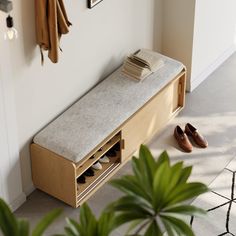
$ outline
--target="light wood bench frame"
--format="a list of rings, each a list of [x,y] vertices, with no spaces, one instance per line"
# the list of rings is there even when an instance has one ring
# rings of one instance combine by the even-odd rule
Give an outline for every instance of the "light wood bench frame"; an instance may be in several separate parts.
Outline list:
[[[75,208],[79,206],[84,202],[126,163],[135,152],[139,148],[140,144],[148,142],[155,134],[165,127],[167,123],[183,109],[185,102],[186,72],[185,67],[180,73],[127,120],[119,127],[115,130],[102,142],[98,145],[87,155],[79,162],[75,163],[34,143],[31,144],[31,152],[32,176],[35,187],[61,200]],[[115,158],[111,159],[111,163],[103,165],[102,171],[96,173],[96,177],[89,177],[85,185],[79,185],[77,191],[77,183],[76,179],[108,150],[118,142],[120,143],[120,150]],[[95,158],[91,159],[92,155]]]

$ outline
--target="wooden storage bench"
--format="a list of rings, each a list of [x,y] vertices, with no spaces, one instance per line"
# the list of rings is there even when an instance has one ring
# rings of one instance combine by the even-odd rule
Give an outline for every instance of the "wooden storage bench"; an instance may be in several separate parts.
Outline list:
[[[139,82],[124,78],[120,73],[120,68],[100,83],[94,88],[48,125],[35,136],[31,145],[31,154],[33,182],[36,187],[76,208],[85,201],[104,183],[120,168],[126,163],[135,151],[139,148],[140,144],[147,142],[154,134],[164,127],[169,120],[178,114],[178,112],[184,107],[186,75],[185,67],[179,62],[164,56],[162,56],[165,63],[164,67],[143,81]],[[109,150],[114,148],[116,145],[116,156],[110,158],[110,162],[106,164],[102,164],[102,170],[95,171],[95,176],[90,177],[86,177],[86,183],[82,184],[77,184],[77,178],[95,163],[102,156]]]

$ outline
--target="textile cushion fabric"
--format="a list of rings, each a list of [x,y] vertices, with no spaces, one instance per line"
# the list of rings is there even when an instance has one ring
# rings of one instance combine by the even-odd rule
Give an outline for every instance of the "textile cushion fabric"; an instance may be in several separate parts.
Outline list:
[[[165,65],[161,69],[141,82],[125,78],[120,75],[121,68],[117,70],[74,104],[56,119],[48,125],[34,137],[34,142],[43,147],[76,163],[86,156],[92,150],[104,140],[115,130],[119,127],[131,116],[136,112],[148,101],[173,79],[177,75],[182,71],[184,67],[182,63],[166,57],[162,55]]]

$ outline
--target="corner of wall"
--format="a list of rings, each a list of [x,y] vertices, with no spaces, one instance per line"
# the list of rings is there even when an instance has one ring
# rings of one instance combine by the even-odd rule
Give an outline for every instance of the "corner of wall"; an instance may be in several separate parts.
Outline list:
[[[193,78],[192,78],[190,86],[190,87],[186,89],[188,90],[186,91],[191,92],[196,88],[211,74],[222,64],[236,51],[236,45],[234,44],[230,47],[222,54],[211,64],[204,69],[200,74]]]
[[[26,195],[23,193],[21,193],[16,199],[9,203],[11,209],[14,211],[20,207],[26,200]]]
[[[26,196],[28,196],[36,189],[34,185],[33,184],[34,183],[29,184],[28,186],[23,189]]]
[[[187,68],[187,88],[190,88],[190,81],[192,65],[193,40],[194,25],[195,17],[195,1],[183,0],[178,1],[170,0],[164,0],[163,5],[163,13],[162,48],[162,53],[167,56],[171,57],[183,63]]]

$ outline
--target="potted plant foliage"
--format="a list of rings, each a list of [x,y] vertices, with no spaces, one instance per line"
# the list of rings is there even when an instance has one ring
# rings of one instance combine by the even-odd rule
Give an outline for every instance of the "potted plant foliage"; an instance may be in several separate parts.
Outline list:
[[[56,209],[52,211],[45,216],[40,221],[30,233],[30,228],[29,221],[25,219],[17,219],[12,212],[6,203],[1,199],[0,200],[0,234],[1,236],[1,231],[4,236],[28,236],[30,235],[35,236],[39,236],[43,235],[43,234],[49,225],[61,214],[61,210],[60,209]]]
[[[163,152],[156,161],[146,146],[141,145],[139,152],[139,158],[135,157],[132,158],[132,175],[125,175],[118,179],[115,179],[110,182],[113,186],[123,192],[124,194],[121,198],[109,204],[97,219],[87,204],[83,204],[80,209],[80,217],[79,222],[72,219],[66,218],[67,224],[65,228],[65,233],[60,235],[73,236],[107,236],[111,235],[112,231],[124,224],[129,224],[129,227],[125,235],[134,236],[160,236],[164,235],[172,236],[176,235],[187,236],[194,236],[194,233],[188,223],[182,218],[188,216],[204,215],[205,211],[188,203],[194,198],[208,191],[207,186],[199,182],[188,182],[192,169],[191,165],[186,167],[181,162],[171,165],[167,152]],[[0,206],[0,212],[5,208],[5,213],[0,213],[0,226],[5,236],[29,236],[29,225],[27,221],[15,219],[13,214],[2,203]],[[32,236],[39,236],[54,219],[61,213],[57,209],[44,218],[32,233]],[[17,234],[17,225],[25,224],[24,229],[25,234]],[[13,219],[15,231],[8,231],[11,224],[9,222]],[[5,226],[4,221],[9,223]],[[18,226],[19,229],[24,226]],[[39,229],[41,224],[41,231]]]
[[[167,152],[163,152],[157,160],[155,160],[147,147],[141,146],[139,154],[139,158],[133,157],[132,161],[133,175],[123,177],[117,180],[112,181],[112,185],[116,187],[126,194],[115,203],[113,208],[117,212],[119,217],[122,218],[123,222],[133,222],[131,229],[136,228],[134,235],[138,235],[141,231],[145,231],[145,235],[154,235],[158,236],[163,234],[163,228],[170,236],[175,233],[188,236],[194,235],[189,225],[183,221],[181,216],[185,215],[201,215],[206,213],[203,210],[186,203],[199,195],[208,191],[207,185],[197,182],[188,182],[188,180],[192,170],[192,166],[184,167],[183,162],[179,162],[173,165],[170,164],[170,160]],[[136,209],[132,211],[126,209]]]

